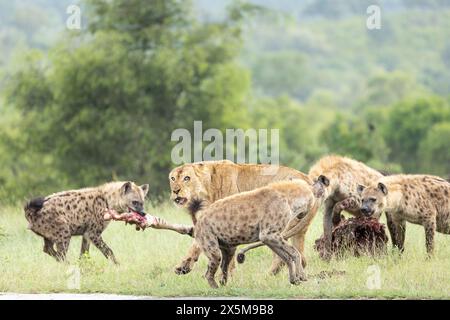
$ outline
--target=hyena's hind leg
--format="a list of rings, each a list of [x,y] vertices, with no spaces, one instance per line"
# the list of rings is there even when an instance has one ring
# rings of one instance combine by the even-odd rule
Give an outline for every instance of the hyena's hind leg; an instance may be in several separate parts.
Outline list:
[[[289,272],[289,280],[291,284],[298,284],[302,281],[306,281],[306,276],[303,269],[301,262],[301,257],[299,251],[294,247],[289,244],[280,234],[268,232],[260,235],[260,240],[265,244],[273,251],[287,264]]]
[[[228,278],[229,272],[229,268],[230,264],[233,260],[234,255],[236,250],[236,247],[220,247],[222,258],[221,262],[221,266],[222,274],[220,282],[221,285],[226,285]]]
[[[423,223],[425,230],[426,249],[428,257],[432,257],[434,250],[434,240],[436,229],[436,220],[435,215],[430,215],[430,217],[426,220]]]

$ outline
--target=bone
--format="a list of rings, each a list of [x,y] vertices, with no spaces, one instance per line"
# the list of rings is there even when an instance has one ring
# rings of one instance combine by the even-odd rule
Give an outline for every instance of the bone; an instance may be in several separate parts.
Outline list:
[[[120,214],[112,210],[108,210],[104,215],[104,219],[106,220],[125,221],[126,223],[135,224],[137,230],[143,229],[150,227],[156,229],[171,230],[181,234],[186,234],[193,237],[193,227],[191,226],[179,224],[172,224],[161,218],[147,214],[146,213],[145,217],[134,213],[124,213]]]

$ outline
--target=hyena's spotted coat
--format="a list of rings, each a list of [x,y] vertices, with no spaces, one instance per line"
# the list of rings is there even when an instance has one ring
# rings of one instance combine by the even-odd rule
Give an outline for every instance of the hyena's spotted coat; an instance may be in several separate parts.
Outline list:
[[[361,193],[362,201],[361,211],[368,215],[372,215],[379,217],[383,211],[386,213],[388,226],[394,246],[398,247],[401,252],[404,248],[406,221],[424,226],[425,230],[427,254],[431,255],[434,248],[434,236],[436,231],[446,234],[450,234],[450,183],[439,177],[427,175],[394,175],[380,179],[377,183],[367,187],[359,186],[357,190]]]
[[[367,185],[380,178],[384,175],[376,170],[369,167],[363,163],[349,158],[334,155],[330,155],[322,158],[312,166],[309,172],[310,179],[314,181],[322,174],[329,179],[331,185],[327,188],[324,200],[324,209],[323,226],[324,232],[326,253],[324,257],[331,258],[331,252],[332,232],[333,228],[339,224],[341,217],[341,212],[345,211],[355,216],[360,216],[360,200],[359,195],[356,191],[359,184]]]
[[[316,191],[315,187],[300,179],[290,181],[278,182],[258,189],[233,195],[217,201],[206,208],[197,212],[198,218],[194,230],[194,235],[198,244],[209,260],[206,278],[211,287],[217,287],[214,277],[220,264],[222,272],[221,284],[227,283],[228,267],[238,245],[252,243],[260,241],[266,245],[286,263],[289,269],[289,278],[291,283],[296,284],[306,279],[301,262],[301,253],[284,239],[282,232],[290,221],[295,218],[304,219],[311,211],[316,210],[319,204],[315,194],[320,196],[323,192],[323,187]]]
[[[106,228],[109,222],[104,220],[104,214],[109,210],[120,212],[134,211],[143,212],[144,199],[148,191],[148,185],[138,186],[132,182],[113,182],[94,188],[88,188],[61,192],[50,195],[44,198],[36,198],[27,203],[25,207],[25,216],[29,223],[29,229],[44,238],[44,247],[43,251],[59,261],[65,260],[69,244],[72,236],[79,235],[83,236],[81,251],[81,255],[89,251],[90,241],[108,258],[117,263],[114,254],[102,239],[101,234]]]

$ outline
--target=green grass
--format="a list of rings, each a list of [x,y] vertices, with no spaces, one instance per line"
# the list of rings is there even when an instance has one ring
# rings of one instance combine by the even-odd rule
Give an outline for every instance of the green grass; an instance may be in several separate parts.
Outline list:
[[[380,258],[352,258],[324,263],[313,249],[314,240],[321,235],[321,213],[317,216],[307,236],[308,281],[298,286],[289,285],[286,270],[276,276],[270,276],[267,272],[271,262],[271,252],[266,248],[260,248],[248,253],[246,261],[243,265],[238,265],[228,285],[217,290],[210,289],[203,277],[206,267],[206,258],[203,256],[190,274],[182,276],[174,275],[173,268],[185,254],[191,242],[190,238],[170,231],[150,229],[138,232],[120,222],[112,222],[104,234],[105,241],[110,245],[121,265],[115,266],[108,262],[95,247],[91,247],[91,253],[89,258],[79,263],[80,237],[72,238],[67,263],[58,263],[42,252],[43,240],[27,229],[27,223],[20,208],[4,207],[0,210],[0,260],[0,292],[43,293],[63,292],[108,293],[172,297],[181,296],[238,296],[255,298],[450,298],[450,237],[440,234],[436,235],[436,254],[432,259],[426,260],[423,227],[407,224],[406,251],[400,258],[395,252]],[[170,204],[149,211],[172,222],[189,223],[188,215]],[[366,284],[369,274],[367,268],[376,264],[381,270],[381,289],[370,290]],[[81,271],[81,290],[68,289],[69,269],[75,265],[79,266]],[[345,270],[345,275],[319,280],[311,276],[324,270],[329,271],[334,270]]]

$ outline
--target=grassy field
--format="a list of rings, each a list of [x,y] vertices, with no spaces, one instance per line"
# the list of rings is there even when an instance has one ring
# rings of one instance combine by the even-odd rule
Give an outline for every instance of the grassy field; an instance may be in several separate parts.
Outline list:
[[[245,264],[238,266],[227,286],[216,290],[210,289],[203,277],[206,267],[206,259],[204,255],[190,274],[182,276],[174,275],[173,268],[188,249],[191,239],[187,236],[182,236],[170,231],[149,229],[137,233],[133,227],[113,221],[103,235],[120,262],[118,267],[108,262],[95,247],[91,247],[90,257],[79,262],[80,237],[73,238],[70,246],[68,263],[58,263],[42,252],[43,240],[27,229],[27,223],[19,207],[3,207],[0,211],[0,270],[0,292],[42,293],[63,292],[109,293],[173,297],[180,296],[239,296],[251,298],[412,298],[450,298],[450,237],[440,234],[436,238],[436,254],[432,259],[426,260],[423,228],[408,224],[407,229],[405,254],[400,258],[395,252],[381,258],[352,258],[329,263],[322,262],[313,248],[314,241],[321,233],[321,213],[317,216],[307,237],[308,281],[298,286],[289,285],[286,269],[277,276],[270,276],[267,272],[271,262],[271,252],[266,248],[261,248],[248,253]],[[189,219],[185,213],[171,205],[165,205],[148,211],[174,222],[189,223]],[[381,289],[368,289],[367,282],[372,264],[378,266],[381,276]],[[324,270],[329,271],[336,270],[345,271],[345,275],[339,275],[320,280],[313,276]],[[79,290],[69,288],[75,265],[81,273]]]

